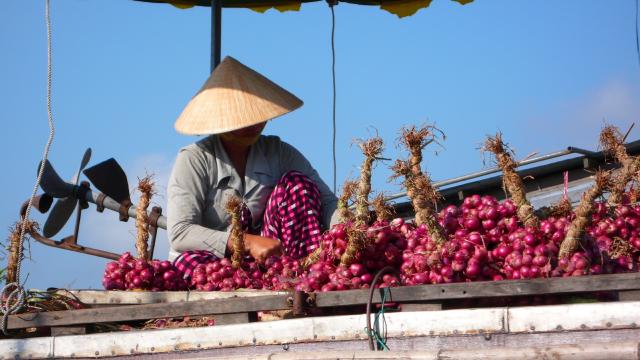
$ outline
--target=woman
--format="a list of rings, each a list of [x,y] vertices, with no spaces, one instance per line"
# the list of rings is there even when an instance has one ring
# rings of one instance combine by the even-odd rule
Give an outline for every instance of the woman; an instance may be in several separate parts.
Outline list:
[[[337,199],[303,155],[290,145],[273,136],[261,136],[267,121],[287,113],[301,106],[302,102],[296,97],[256,72],[241,64],[228,56],[215,70],[199,92],[190,102],[175,123],[177,132],[192,135],[209,134],[205,138],[179,151],[168,185],[168,231],[170,243],[169,257],[186,278],[197,264],[230,255],[230,219],[224,208],[226,201],[234,194],[243,200],[242,220],[245,247],[250,255],[260,262],[272,255],[285,254],[300,258],[317,248],[323,228],[327,228],[335,217]]]

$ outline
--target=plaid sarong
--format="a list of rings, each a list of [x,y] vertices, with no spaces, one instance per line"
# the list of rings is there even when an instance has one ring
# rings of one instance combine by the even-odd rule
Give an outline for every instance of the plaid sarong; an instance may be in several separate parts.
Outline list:
[[[306,176],[299,172],[292,171],[285,174],[280,180],[274,189],[266,205],[261,236],[268,237],[280,240],[284,254],[296,258],[301,258],[312,252],[318,247],[321,236],[321,207],[320,194],[316,185]]]
[[[196,267],[200,264],[205,264],[213,261],[218,259],[212,252],[204,250],[195,250],[193,251],[186,251],[182,253],[179,257],[175,259],[173,264],[179,273],[185,279],[190,278],[191,274]]]
[[[291,171],[283,175],[276,185],[266,204],[261,232],[261,236],[268,237],[280,240],[284,254],[296,258],[302,258],[317,248],[322,234],[321,207],[320,193],[316,185],[305,175],[296,171]],[[218,258],[210,252],[205,250],[184,251],[179,257],[174,260],[174,264],[184,278],[188,278],[195,267],[199,264],[205,264]],[[251,213],[247,206],[243,204],[241,216],[242,227],[245,231],[251,228]]]

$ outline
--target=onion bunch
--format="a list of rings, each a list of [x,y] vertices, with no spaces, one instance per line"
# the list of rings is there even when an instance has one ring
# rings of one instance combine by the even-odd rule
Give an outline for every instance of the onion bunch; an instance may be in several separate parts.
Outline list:
[[[116,262],[108,263],[103,280],[104,288],[111,290],[183,290],[187,288],[204,291],[229,291],[241,288],[273,290],[332,291],[369,288],[374,275],[383,267],[392,266],[399,270],[400,278],[386,274],[377,286],[417,285],[475,281],[489,281],[578,276],[637,271],[640,260],[640,205],[619,205],[613,208],[602,202],[594,203],[589,225],[581,248],[567,257],[559,258],[559,248],[575,215],[553,216],[541,219],[538,228],[524,226],[518,219],[516,205],[510,200],[499,202],[492,196],[473,195],[464,199],[460,206],[449,205],[438,212],[438,222],[445,231],[447,241],[439,246],[430,236],[425,223],[418,226],[401,218],[390,220],[378,219],[366,227],[367,246],[356,255],[359,260],[348,265],[341,265],[340,260],[347,247],[348,223],[337,224],[323,235],[321,248],[316,261],[303,270],[302,261],[286,256],[269,258],[261,265],[246,256],[238,268],[234,269],[229,259],[221,259],[197,266],[193,271],[188,284],[178,277],[177,270],[167,261],[142,261],[126,253]]]
[[[135,289],[156,291],[179,290],[186,290],[187,286],[186,282],[178,276],[177,269],[168,261],[153,260],[147,261],[140,259],[135,259],[128,251],[121,255],[118,261],[108,263],[103,276],[102,284],[106,290],[131,290]]]

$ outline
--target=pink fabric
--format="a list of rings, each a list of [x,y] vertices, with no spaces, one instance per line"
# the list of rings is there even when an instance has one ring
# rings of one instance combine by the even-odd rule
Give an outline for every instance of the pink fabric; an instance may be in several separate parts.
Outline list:
[[[261,236],[268,237],[280,240],[284,254],[296,258],[301,258],[318,248],[322,232],[320,193],[316,185],[305,175],[296,171],[291,171],[282,176],[267,201],[262,225]],[[211,252],[204,250],[185,251],[173,262],[184,278],[188,278],[195,267],[199,264],[204,264],[218,259]],[[241,219],[242,226],[245,231],[251,228],[251,214],[248,208],[243,204]]]
[[[212,252],[204,250],[196,250],[194,251],[187,251],[182,253],[179,257],[174,260],[174,265],[179,273],[185,279],[190,278],[191,274],[198,264],[205,264],[213,261],[217,259],[217,258]]]
[[[306,176],[298,172],[292,171],[284,175],[274,189],[266,205],[261,236],[268,237],[280,240],[284,254],[296,258],[304,257],[318,247],[321,235],[321,211],[320,194],[316,185]]]

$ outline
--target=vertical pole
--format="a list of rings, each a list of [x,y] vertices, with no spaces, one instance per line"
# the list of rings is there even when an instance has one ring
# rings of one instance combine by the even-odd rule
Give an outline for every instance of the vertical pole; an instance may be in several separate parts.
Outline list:
[[[220,62],[221,58],[221,22],[222,0],[211,0],[211,69],[211,73],[215,69]]]

